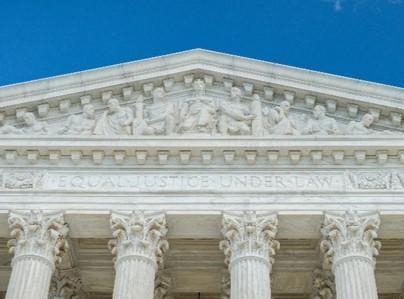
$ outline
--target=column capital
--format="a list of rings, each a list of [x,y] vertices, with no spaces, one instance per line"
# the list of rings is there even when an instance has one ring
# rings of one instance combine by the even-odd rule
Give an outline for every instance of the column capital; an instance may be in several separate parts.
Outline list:
[[[73,268],[69,269],[57,269],[53,274],[50,286],[49,299],[64,299],[85,298],[83,292],[81,291],[82,283],[79,271],[77,268]]]
[[[67,248],[67,243],[65,239],[68,232],[68,227],[64,220],[62,211],[54,212],[32,211],[27,212],[11,211],[9,214],[8,221],[11,232],[12,239],[8,241],[9,252],[14,255],[12,264],[20,259],[29,258],[35,258],[46,262],[53,269],[57,263],[61,262],[61,256]]]
[[[114,239],[109,242],[108,246],[112,253],[116,255],[115,264],[117,264],[121,261],[128,258],[134,258],[143,259],[154,264],[156,266],[162,267],[164,255],[168,249],[169,246],[166,238],[168,230],[166,221],[165,214],[160,212],[154,213],[149,213],[141,211],[132,211],[131,213],[111,212],[110,225],[113,232]]]
[[[272,213],[258,214],[252,210],[238,213],[224,213],[222,221],[222,233],[225,239],[220,242],[220,248],[224,251],[226,264],[230,265],[235,262],[244,258],[255,258],[264,261],[270,266],[274,261],[274,257],[279,247],[279,242],[275,238],[277,233],[278,219],[276,213]]]
[[[323,226],[321,230],[323,240],[320,245],[321,249],[325,256],[325,260],[326,264],[331,264],[335,267],[339,263],[352,258],[358,258],[366,261],[375,264],[375,258],[379,253],[381,247],[381,243],[375,240],[380,224],[380,217],[378,213],[359,213],[356,211],[348,211],[343,214],[325,213]]]

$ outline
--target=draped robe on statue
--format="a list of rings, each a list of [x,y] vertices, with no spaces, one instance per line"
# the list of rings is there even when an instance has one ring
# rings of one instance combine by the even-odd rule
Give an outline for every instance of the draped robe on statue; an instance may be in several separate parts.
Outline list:
[[[113,113],[106,111],[97,122],[94,132],[97,135],[131,135],[131,124],[133,120],[133,112],[128,108],[122,108],[118,111]]]

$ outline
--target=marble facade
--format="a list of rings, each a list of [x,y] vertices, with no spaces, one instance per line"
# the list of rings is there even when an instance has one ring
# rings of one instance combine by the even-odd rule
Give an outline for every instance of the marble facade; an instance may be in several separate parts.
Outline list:
[[[398,299],[404,297],[404,125],[402,121],[404,93],[402,89],[197,49],[190,51],[42,80],[0,87],[0,298],[15,299],[131,298],[158,299],[224,298],[233,299],[334,299]]]

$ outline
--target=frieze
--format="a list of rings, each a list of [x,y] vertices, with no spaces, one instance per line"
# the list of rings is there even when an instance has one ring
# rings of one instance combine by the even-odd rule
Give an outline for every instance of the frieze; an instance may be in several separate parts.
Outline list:
[[[34,189],[38,189],[42,187],[43,180],[44,176],[44,172],[23,172],[20,171],[16,172],[5,172],[0,174],[1,180],[0,178],[1,186],[5,189],[13,189],[17,190]]]
[[[326,192],[377,191],[387,191],[404,190],[404,175],[398,171],[354,171],[304,172],[300,171],[294,172],[280,172],[228,173],[224,172],[212,174],[208,173],[184,172],[180,174],[175,172],[158,173],[150,172],[136,173],[118,172],[81,173],[61,172],[57,171],[45,173],[23,172],[6,172],[2,174],[2,190],[38,190],[61,191],[80,191],[97,192],[101,190],[106,191],[157,192],[220,192],[224,193],[233,192]]]
[[[0,136],[8,134],[17,135],[46,135],[50,136],[65,135],[134,136],[187,136],[191,135],[226,136],[253,136],[258,137],[276,135],[352,135],[403,134],[395,130],[374,130],[373,125],[379,120],[373,113],[355,114],[353,118],[338,121],[328,112],[325,104],[318,103],[311,106],[311,111],[298,111],[294,105],[294,101],[284,95],[278,96],[276,101],[268,102],[260,91],[250,94],[245,92],[241,87],[231,86],[228,91],[221,90],[219,94],[211,91],[204,80],[196,78],[192,83],[192,90],[181,96],[173,96],[162,87],[157,86],[150,91],[150,97],[146,99],[143,94],[135,93],[126,101],[121,101],[120,97],[111,95],[103,103],[101,111],[92,103],[85,104],[78,113],[73,114],[58,123],[37,119],[43,117],[41,113],[28,112],[28,106],[23,109],[18,121],[13,124],[7,122],[0,127]],[[62,111],[69,112],[69,105]]]

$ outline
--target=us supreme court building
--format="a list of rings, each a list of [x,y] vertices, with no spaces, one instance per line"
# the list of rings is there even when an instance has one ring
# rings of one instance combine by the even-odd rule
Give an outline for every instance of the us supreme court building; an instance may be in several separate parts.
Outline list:
[[[39,80],[0,87],[0,298],[13,299],[293,299],[404,299],[404,89],[199,49]]]

